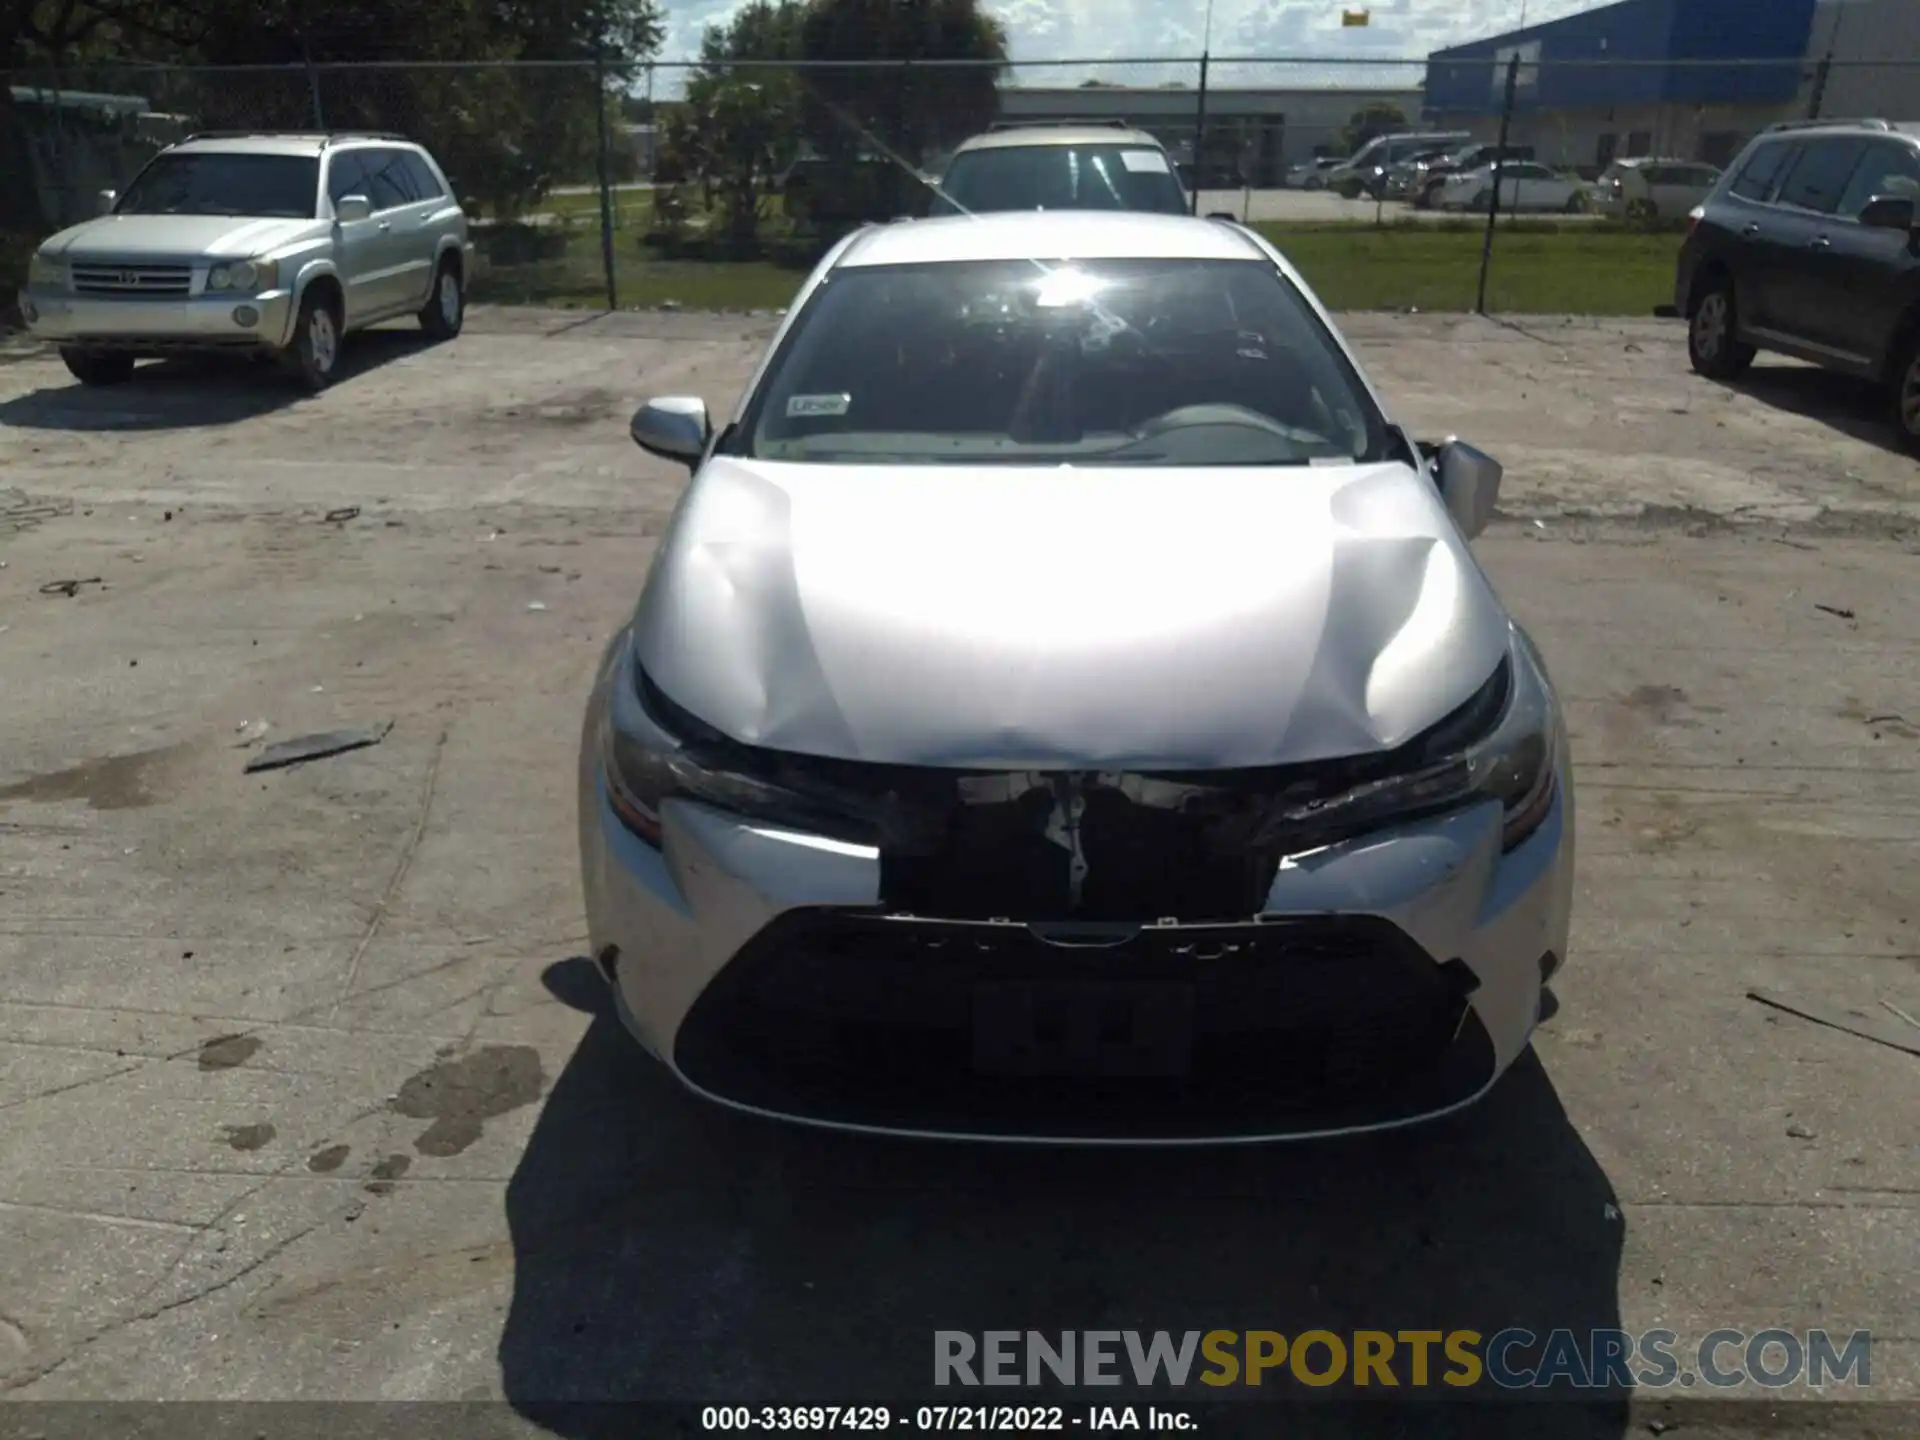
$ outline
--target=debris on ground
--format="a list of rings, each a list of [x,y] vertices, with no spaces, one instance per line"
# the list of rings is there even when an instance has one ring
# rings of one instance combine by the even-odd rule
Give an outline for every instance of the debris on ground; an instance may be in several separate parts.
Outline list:
[[[269,746],[247,762],[243,772],[250,773],[287,767],[375,745],[381,742],[394,726],[391,720],[378,726],[317,733],[298,737]]]
[[[1796,1122],[1788,1125],[1785,1132],[1788,1137],[1798,1139],[1809,1140],[1817,1138],[1816,1133],[1809,1128]]]
[[[527,609],[534,612],[545,611],[548,607],[542,602],[535,601],[528,604]]]
[[[62,595],[70,598],[76,596],[82,586],[104,584],[102,577],[90,577],[79,579],[65,579],[46,583],[39,587],[39,593],[43,595]]]
[[[1891,1002],[1884,999],[1880,1001],[1881,1006],[1911,1026],[1920,1029],[1920,1021],[1906,1011],[1895,1005]]]
[[[271,728],[270,722],[264,719],[257,719],[243,722],[236,727],[236,734],[239,738],[234,742],[236,748],[244,748],[258,742]]]
[[[327,512],[323,518],[323,523],[344,523],[358,517],[361,512],[359,506],[348,506],[334,509]]]
[[[1842,619],[1851,620],[1855,618],[1856,612],[1850,608],[1838,607],[1816,602],[1814,606],[1815,609]]]
[[[1920,1057],[1920,1032],[1911,1033],[1901,1032],[1863,1016],[1821,1008],[1759,989],[1749,989],[1746,993],[1750,999],[1801,1018],[1915,1055]]]

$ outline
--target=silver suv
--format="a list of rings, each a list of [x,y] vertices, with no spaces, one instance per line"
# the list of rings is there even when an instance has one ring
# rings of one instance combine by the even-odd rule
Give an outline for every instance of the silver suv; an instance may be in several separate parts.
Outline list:
[[[49,237],[33,256],[20,308],[32,334],[57,343],[68,369],[85,384],[113,384],[129,378],[136,360],[189,351],[251,352],[279,357],[308,388],[322,390],[334,375],[342,336],[381,321],[413,313],[431,338],[448,340],[460,332],[473,251],[465,216],[439,166],[423,148],[394,135],[216,134],[195,135],[157,155],[121,194],[103,193],[104,214]]]

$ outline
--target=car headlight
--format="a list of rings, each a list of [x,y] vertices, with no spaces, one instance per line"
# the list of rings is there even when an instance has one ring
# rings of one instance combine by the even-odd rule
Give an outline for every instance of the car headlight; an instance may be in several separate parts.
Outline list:
[[[68,284],[68,267],[64,261],[37,251],[30,257],[28,279],[30,285],[63,288]]]
[[[1550,813],[1557,789],[1557,768],[1566,740],[1544,665],[1532,643],[1516,627],[1506,657],[1480,691],[1436,725],[1395,753],[1392,773],[1356,785],[1339,794],[1287,808],[1268,817],[1265,839],[1271,842],[1320,843],[1490,800],[1499,799],[1505,812],[1502,849],[1510,852],[1536,832]]]
[[[277,263],[272,261],[238,261],[217,263],[210,268],[207,281],[207,290],[214,291],[252,292],[271,288],[278,282]]]
[[[629,656],[616,670],[599,730],[600,762],[612,808],[629,831],[656,848],[662,842],[661,805],[670,797],[694,800],[761,821],[865,844],[897,831],[904,821],[891,818],[896,807],[885,797],[849,793],[800,774],[781,773],[794,768],[793,761],[732,742],[669,700]]]

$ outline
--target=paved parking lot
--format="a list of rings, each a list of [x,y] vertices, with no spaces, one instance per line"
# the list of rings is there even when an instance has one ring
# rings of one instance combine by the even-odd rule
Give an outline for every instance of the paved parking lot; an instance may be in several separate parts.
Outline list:
[[[590,668],[634,597],[682,476],[628,444],[625,416],[650,391],[732,400],[770,320],[477,311],[460,342],[430,351],[405,331],[368,337],[333,391],[298,400],[268,371],[159,371],[113,391],[82,392],[43,354],[0,363],[0,1371],[14,1398],[502,1398],[660,1396],[869,1399],[924,1390],[935,1328],[1665,1327],[1695,1338],[1718,1326],[1873,1329],[1876,1392],[1919,1399],[1920,1059],[1753,1003],[1756,985],[1897,1028],[1920,1011],[1920,466],[1890,449],[1871,396],[1813,370],[1767,362],[1738,390],[1688,375],[1679,330],[1661,323],[1355,316],[1350,328],[1394,403],[1422,434],[1461,433],[1508,463],[1504,517],[1478,547],[1499,586],[1540,640],[1569,706],[1579,777],[1579,885],[1572,953],[1537,1053],[1462,1121],[1363,1143],[1214,1154],[1053,1154],[874,1144],[765,1127],[684,1100],[622,1038],[585,963],[573,839],[573,754]],[[287,772],[242,774],[263,737],[393,722],[382,744]],[[1555,1434],[1642,1434],[1660,1412],[1605,1410]],[[1760,1434],[1758,1412],[1732,1411],[1693,1433]]]

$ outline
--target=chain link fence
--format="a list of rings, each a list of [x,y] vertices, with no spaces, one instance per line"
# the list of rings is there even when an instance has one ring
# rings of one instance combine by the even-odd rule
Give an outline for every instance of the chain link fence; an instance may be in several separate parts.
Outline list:
[[[1892,120],[1920,117],[1920,66],[1874,61],[1553,61],[1493,51],[1406,59],[1152,57],[1001,65],[966,62],[659,64],[616,72],[587,63],[329,65],[205,68],[129,65],[8,74],[0,103],[0,140],[29,176],[0,225],[0,267],[19,268],[37,235],[88,218],[162,146],[201,131],[394,131],[423,142],[436,154],[473,220],[480,259],[472,290],[480,302],[750,309],[782,307],[817,257],[854,225],[927,213],[954,146],[991,125],[1126,124],[1162,143],[1201,213],[1231,215],[1273,237],[1333,307],[1644,313],[1665,298],[1686,213],[1751,137],[1776,122],[1843,114],[1869,98]]]

